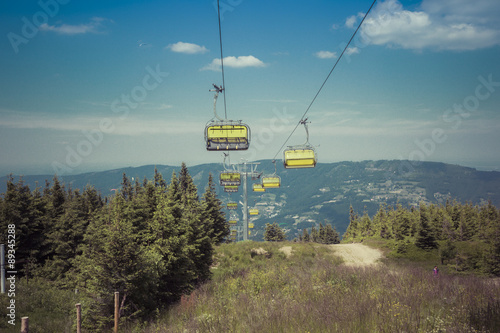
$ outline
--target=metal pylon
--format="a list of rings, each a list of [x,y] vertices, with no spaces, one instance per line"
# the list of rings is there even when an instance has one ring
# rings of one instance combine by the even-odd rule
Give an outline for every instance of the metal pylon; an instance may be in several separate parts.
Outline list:
[[[242,230],[243,234],[242,240],[244,241],[248,240],[248,218],[249,214],[248,209],[248,194],[247,177],[249,176],[253,179],[259,179],[262,173],[255,171],[260,163],[256,162],[248,163],[245,159],[242,163],[236,164],[231,164],[234,170],[238,171],[243,178],[243,222],[243,226]]]

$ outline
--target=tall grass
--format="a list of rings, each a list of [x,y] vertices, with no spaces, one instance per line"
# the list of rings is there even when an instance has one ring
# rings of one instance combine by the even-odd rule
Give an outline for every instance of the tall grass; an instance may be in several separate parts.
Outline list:
[[[15,297],[9,298],[7,294],[0,294],[0,332],[5,333],[20,333],[21,317],[29,316],[29,333],[62,333],[75,331],[76,311],[75,304],[80,301],[79,296],[74,291],[62,289],[58,286],[45,280],[36,278],[28,281],[25,277],[16,281]],[[15,325],[8,324],[7,309],[8,302],[12,299],[15,299],[16,311],[16,316]]]
[[[153,314],[154,320],[143,323],[122,323],[120,332],[147,333],[184,332],[375,332],[500,332],[500,283],[490,279],[468,276],[457,276],[442,274],[437,278],[433,277],[432,271],[413,264],[388,262],[369,268],[343,266],[341,260],[333,255],[330,247],[312,243],[292,243],[242,242],[218,247],[211,281],[201,286],[189,295],[183,296],[178,304],[167,311]],[[51,284],[20,281],[16,301],[19,306],[17,314],[30,316],[30,332],[74,332],[75,303],[82,301],[74,292],[61,290]],[[289,257],[279,249],[285,246],[292,246],[293,252]],[[18,323],[15,328],[0,327],[1,332],[18,332]],[[6,308],[7,299],[0,296],[0,305]],[[263,248],[268,254],[257,254],[256,248]]]
[[[341,261],[332,255],[327,247],[310,244],[257,243],[248,242],[221,246],[218,250],[218,264],[212,281],[204,285],[188,296],[183,297],[179,304],[154,323],[140,328],[145,332],[464,332],[500,332],[500,286],[485,279],[474,277],[459,277],[444,275],[435,278],[430,271],[409,265],[401,266],[389,263],[369,268],[358,268],[341,265]],[[251,247],[261,247],[268,251],[268,256],[251,256]],[[284,245],[293,246],[293,255],[288,258],[278,249]]]

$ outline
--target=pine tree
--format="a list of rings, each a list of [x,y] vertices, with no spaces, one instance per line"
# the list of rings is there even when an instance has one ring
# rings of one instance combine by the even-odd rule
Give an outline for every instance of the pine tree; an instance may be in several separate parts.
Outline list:
[[[353,241],[359,235],[358,224],[358,217],[353,208],[351,204],[350,208],[349,219],[349,225],[346,230],[346,231],[343,236],[343,239]]]
[[[333,228],[333,244],[339,244],[340,242],[340,235],[336,229],[335,225]]]
[[[38,198],[35,200],[28,186],[24,184],[24,180],[21,177],[16,184],[11,174],[10,175],[2,202],[0,214],[0,226],[5,232],[0,235],[0,242],[3,244],[9,244],[7,240],[7,235],[8,225],[15,225],[16,232],[15,235],[15,245],[16,257],[24,259],[24,264],[19,260],[17,269],[24,275],[28,269],[29,262],[41,263],[44,259],[41,250],[45,241],[44,226],[43,222],[38,213],[39,203]]]
[[[275,222],[272,224],[266,223],[264,234],[264,240],[267,241],[280,242],[286,240],[286,235],[283,229],[279,227],[279,225]]]
[[[193,262],[196,275],[196,283],[204,281],[210,276],[210,267],[212,263],[213,250],[211,234],[212,236],[210,221],[205,221],[201,203],[198,200],[197,189],[193,181],[185,164],[182,163],[179,179],[179,189],[181,193],[181,199],[183,210],[183,220],[187,227],[189,251],[188,255]]]
[[[491,274],[495,276],[500,276],[500,215],[498,210],[496,216],[496,220],[490,221],[488,232],[487,242],[488,246],[488,251],[484,254],[483,259],[483,269],[486,273]],[[491,207],[487,208],[491,210]],[[494,216],[490,216],[491,219]]]
[[[401,204],[398,204],[395,213],[395,218],[393,226],[393,231],[395,239],[399,241],[405,239],[405,237],[410,236],[412,224],[411,219],[411,215],[407,210],[403,208]]]
[[[372,222],[366,210],[358,224],[358,229],[361,235],[364,237],[372,235],[372,230],[371,228]]]
[[[159,187],[165,189],[167,188],[167,184],[162,175],[157,169],[155,165],[154,174],[154,185],[155,187]]]
[[[184,162],[183,161],[179,175],[179,189],[181,193],[182,200],[185,206],[194,205],[198,200],[197,189],[192,179]]]
[[[387,223],[387,221],[386,204],[381,204],[378,211],[374,217],[373,220],[373,226],[374,234],[386,239],[390,237],[389,233],[389,229]]]
[[[319,231],[317,230],[315,226],[314,225],[311,229],[310,240],[315,243],[319,243],[320,241]]]
[[[415,245],[420,248],[426,250],[435,249],[438,245],[433,234],[429,221],[429,217],[427,209],[424,203],[420,203],[420,227],[415,241]]]
[[[77,257],[77,283],[79,287],[90,299],[90,304],[88,304],[85,324],[88,331],[102,331],[110,328],[113,316],[113,292],[118,291],[122,299],[120,312],[122,317],[130,317],[139,309],[146,310],[152,301],[151,294],[157,282],[152,274],[153,260],[145,252],[138,242],[135,228],[129,219],[124,215],[125,199],[119,195],[114,197],[107,208],[102,210],[100,215],[94,217],[88,227],[85,235],[82,254]],[[150,311],[156,306],[154,304],[149,306]]]
[[[326,231],[327,239],[325,243],[328,244],[336,244],[340,243],[340,240],[338,232],[337,232],[335,227],[332,228],[331,224],[327,224],[326,227]]]
[[[64,204],[63,214],[55,221],[46,237],[48,242],[52,245],[51,257],[48,259],[43,268],[43,275],[53,281],[58,281],[65,283],[66,274],[73,269],[75,257],[81,253],[81,248],[86,230],[95,212],[101,209],[103,202],[94,187],[87,186],[82,194],[77,190],[68,190],[67,198]]]
[[[327,244],[327,240],[326,229],[322,224],[323,223],[320,223],[319,228],[319,233],[318,242],[322,244]]]
[[[122,185],[120,193],[123,198],[127,201],[131,201],[134,195],[134,191],[132,185],[130,181],[124,172],[122,177],[122,181],[121,185]]]
[[[152,257],[156,258],[156,274],[158,277],[158,300],[163,303],[168,304],[178,300],[182,294],[188,293],[194,287],[193,284],[197,277],[195,264],[190,256],[193,247],[189,243],[189,234],[188,227],[183,216],[183,209],[182,196],[177,175],[173,172],[170,184],[167,189],[166,193],[162,193],[150,227],[149,249]]]
[[[310,236],[307,229],[305,227],[303,230],[302,241],[305,242],[310,242]]]
[[[208,184],[202,198],[202,216],[203,224],[210,237],[215,245],[222,243],[226,237],[230,235],[230,229],[224,213],[222,209],[222,202],[217,198],[215,185],[211,172],[209,175]]]

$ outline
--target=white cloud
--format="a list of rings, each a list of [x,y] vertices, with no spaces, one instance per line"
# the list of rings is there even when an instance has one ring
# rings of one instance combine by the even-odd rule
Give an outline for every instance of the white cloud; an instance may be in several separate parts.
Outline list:
[[[247,56],[243,56],[235,57],[234,56],[224,57],[224,65],[227,67],[237,68],[252,67],[264,67],[267,65],[257,58],[251,55]],[[221,59],[216,57],[210,64],[205,66],[200,70],[208,70],[217,71],[221,69]]]
[[[109,135],[120,135],[133,136],[145,134],[184,134],[188,133],[193,134],[198,133],[198,123],[195,119],[196,125],[193,126],[193,120],[179,120],[167,119],[163,120],[153,119],[147,119],[140,117],[129,116],[123,119],[118,116],[110,115],[101,117],[97,116],[70,116],[64,117],[42,113],[38,114],[25,112],[13,112],[0,110],[1,117],[0,120],[0,128],[11,129],[28,129],[33,130],[37,129],[42,130],[72,132],[76,135],[84,137],[83,132],[91,132],[100,131],[100,123],[104,118],[110,124],[113,129],[102,134]],[[172,107],[164,104],[159,107],[168,109]]]
[[[361,12],[356,15],[351,16],[346,19],[345,26],[348,28],[354,28],[358,21],[358,19],[362,19],[364,17],[365,13],[361,13]]]
[[[179,41],[180,42],[178,42],[174,44],[169,44],[166,48],[171,50],[171,51],[179,53],[192,54],[201,54],[205,53],[209,51],[205,46],[200,46],[196,44],[191,43],[187,43]]]
[[[348,55],[356,54],[360,52],[358,47],[348,47],[345,52]]]
[[[338,57],[336,52],[324,51],[320,51],[316,53],[315,52],[315,56],[321,59],[329,59]]]
[[[91,33],[101,33],[100,29],[103,27],[103,22],[108,21],[107,19],[98,17],[93,17],[89,23],[77,25],[62,24],[57,26],[55,25],[49,25],[46,23],[40,25],[39,29],[43,31],[50,31],[55,32],[60,34],[71,35]]]
[[[379,4],[367,18],[364,23],[361,30],[362,40],[368,44],[383,45],[407,49],[420,50],[428,48],[438,50],[450,50],[461,51],[485,48],[500,44],[500,28],[494,19],[489,19],[493,17],[492,11],[497,17],[500,13],[500,3],[493,4],[483,0],[473,4],[462,0],[424,0],[421,6],[421,10],[410,11],[404,9],[400,2],[396,0],[388,0]],[[465,11],[461,5],[466,3],[467,8],[471,8],[470,12]]]
[[[352,15],[354,16],[351,16],[346,19],[345,26],[349,28],[353,28],[357,21],[357,20],[356,16]]]

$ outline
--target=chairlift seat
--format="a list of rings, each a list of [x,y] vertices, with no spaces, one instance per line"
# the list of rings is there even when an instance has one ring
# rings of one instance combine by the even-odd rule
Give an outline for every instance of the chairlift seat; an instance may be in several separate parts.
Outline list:
[[[240,173],[236,172],[222,172],[220,175],[220,185],[223,186],[237,186],[241,185],[241,177]]]
[[[298,148],[290,147],[284,151],[284,167],[288,169],[295,168],[311,168],[316,166],[317,160],[316,156],[315,151],[312,147],[304,147]]]
[[[263,177],[262,180],[262,186],[265,188],[279,188],[281,183],[280,178],[279,176],[270,176],[268,177]]]
[[[230,186],[224,186],[224,191],[228,193],[233,193],[238,192],[238,186],[232,185],[228,185]]]
[[[254,183],[256,184],[253,184],[253,191],[256,192],[265,192],[265,188],[261,185],[263,184]]]
[[[206,126],[205,133],[206,147],[208,151],[230,150],[247,150],[249,146],[250,129],[247,125],[240,122],[221,122],[213,121]]]

